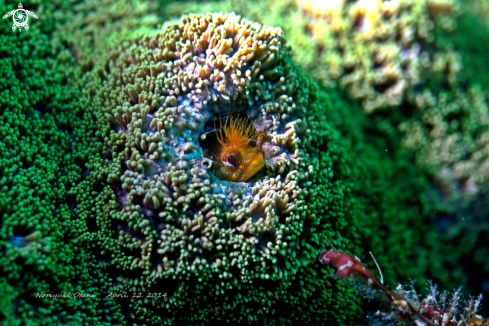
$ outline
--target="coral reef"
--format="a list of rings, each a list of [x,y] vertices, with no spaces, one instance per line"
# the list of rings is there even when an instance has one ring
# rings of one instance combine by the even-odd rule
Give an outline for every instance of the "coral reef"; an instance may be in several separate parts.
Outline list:
[[[57,302],[37,295],[44,293],[82,292],[87,294],[100,285],[94,274],[97,268],[89,269],[84,258],[88,255],[73,243],[70,204],[66,201],[68,188],[78,179],[81,169],[72,161],[71,152],[73,140],[70,134],[77,120],[77,106],[71,100],[79,95],[73,85],[77,69],[67,68],[75,63],[69,52],[57,42],[52,42],[43,30],[52,31],[54,21],[41,19],[32,24],[29,32],[16,34],[3,32],[10,22],[2,21],[0,39],[0,192],[0,289],[4,294],[0,308],[0,324],[5,325],[72,324],[91,323],[97,300],[68,298]],[[0,12],[7,12],[9,7],[0,2]],[[29,7],[32,11],[37,13],[37,8]]]
[[[73,214],[74,200],[68,195],[69,189],[81,179],[82,171],[74,151],[87,123],[78,101],[82,93],[78,83],[81,76],[80,61],[72,47],[67,46],[65,36],[69,35],[70,20],[69,13],[73,11],[74,2],[33,2],[25,6],[42,18],[32,23],[28,33],[11,33],[11,21],[1,20],[0,47],[0,165],[0,288],[4,294],[0,308],[0,325],[92,325],[111,322],[115,324],[124,322],[118,302],[103,300],[96,295],[105,289],[107,275],[102,273],[93,253],[80,246],[73,231],[76,226],[76,218]],[[85,19],[90,13],[79,7],[76,16]],[[7,12],[13,8],[1,1],[0,12]],[[114,8],[110,4],[106,9]]]
[[[320,106],[306,76],[292,62],[280,29],[252,23],[233,14],[186,15],[180,22],[167,24],[163,30],[122,45],[111,54],[108,64],[95,67],[82,102],[87,112],[93,114],[95,138],[85,137],[92,150],[86,157],[86,178],[70,191],[79,203],[75,209],[79,242],[90,248],[96,242],[100,252],[99,260],[113,270],[113,292],[167,292],[168,296],[160,299],[134,300],[129,303],[128,320],[156,324],[172,324],[176,322],[204,323],[217,319],[235,323],[257,322],[271,324],[335,320],[345,324],[357,312],[354,298],[331,285],[327,293],[317,282],[318,267],[310,264],[312,258],[324,245],[354,246],[354,242],[348,242],[349,232],[346,228],[347,187],[341,182],[342,170],[341,153],[334,145],[334,132],[323,119],[319,119]],[[244,184],[220,180],[207,166],[200,140],[206,124],[229,112],[247,115],[256,130],[264,134],[260,147],[266,162],[265,170]],[[329,309],[335,301],[342,313]]]
[[[404,146],[416,153],[416,163],[434,175],[446,210],[453,211],[468,206],[488,193],[487,182],[488,178],[487,167],[488,152],[486,143],[489,109],[486,94],[489,86],[486,76],[489,67],[483,57],[488,49],[484,41],[489,33],[489,29],[480,22],[469,10],[465,11],[457,22],[458,27],[456,32],[447,33],[438,28],[436,32],[435,47],[441,51],[449,51],[459,56],[462,69],[454,75],[454,83],[446,83],[443,76],[447,70],[440,70],[442,75],[434,74],[420,87],[411,91],[403,107],[404,115],[403,120],[394,121],[393,125],[401,131]],[[469,41],[464,37],[468,32],[472,35]]]
[[[206,10],[215,10],[223,7],[246,15],[250,18],[265,24],[282,26],[300,65],[325,85],[338,83],[347,89],[351,96],[362,101],[364,109],[368,112],[383,108],[395,107],[400,105],[410,90],[424,80],[424,76],[447,70],[446,81],[452,83],[461,67],[459,56],[449,51],[433,51],[433,29],[436,21],[446,30],[453,30],[456,26],[458,6],[454,0],[408,0],[386,1],[379,0],[349,1],[338,0],[332,1],[304,0],[240,1],[206,1]],[[166,11],[168,15],[178,15],[196,10],[200,4],[190,2],[184,7],[179,3],[170,4]],[[272,13],[266,8],[274,8]]]
[[[400,130],[406,135],[403,141],[405,147],[418,152],[417,159],[419,164],[432,171],[436,176],[443,195],[448,197],[444,201],[457,206],[462,206],[480,192],[480,188],[485,186],[489,177],[489,117],[489,94],[478,87],[473,87],[464,92],[458,90],[451,92],[440,93],[436,96],[428,90],[416,96],[413,101],[420,111],[420,120],[409,120],[400,124]]]
[[[480,181],[474,186],[458,185],[460,178],[457,171],[452,171],[452,166],[465,164],[465,160],[457,160],[453,154],[442,154],[452,156],[450,160],[431,159],[427,157],[439,156],[441,150],[438,146],[448,135],[433,134],[429,137],[414,134],[407,126],[416,125],[419,133],[430,133],[431,125],[426,123],[426,115],[418,100],[428,88],[435,98],[439,96],[460,97],[467,92],[459,86],[469,79],[471,84],[479,84],[485,87],[487,83],[480,72],[488,69],[483,59],[485,46],[481,47],[487,34],[487,28],[480,26],[473,28],[474,16],[467,17],[466,12],[472,13],[478,9],[484,12],[484,6],[475,1],[471,2],[470,10],[453,0],[345,1],[327,1],[303,0],[242,2],[230,0],[205,2],[206,9],[224,8],[234,10],[260,22],[275,25],[282,25],[299,64],[325,85],[339,85],[345,88],[351,97],[360,100],[365,111],[369,114],[384,108],[415,110],[413,116],[406,117],[400,127],[403,132],[404,144],[415,152],[422,152],[416,159],[424,167],[436,172],[436,177],[443,183],[462,188],[445,204],[453,206],[455,201],[461,207],[476,196],[486,179],[480,171],[471,177],[471,184],[476,179]],[[169,17],[197,9],[194,2],[188,1],[185,6],[170,3],[166,11]],[[470,129],[481,129],[485,127],[484,112],[479,111],[480,116],[472,122]],[[472,160],[473,171],[484,170],[484,158]],[[458,153],[474,151],[458,141],[455,149]],[[423,146],[413,146],[413,138],[428,140]],[[480,34],[468,43],[464,36],[467,32],[471,35]],[[442,120],[450,120],[450,116],[438,114]],[[274,7],[272,14],[263,8]],[[439,95],[440,90],[451,95]]]
[[[464,249],[466,253],[463,258],[466,271],[470,275],[469,284],[474,292],[479,291],[488,280],[489,263],[487,259],[489,252],[487,210],[489,195],[487,167],[488,161],[487,134],[489,109],[487,93],[489,89],[487,75],[489,67],[486,57],[489,47],[486,41],[489,34],[488,22],[483,17],[484,11],[476,12],[482,4],[476,0],[464,3],[464,10],[457,21],[457,29],[450,33],[435,28],[435,44],[438,49],[455,52],[461,59],[463,68],[456,76],[456,84],[447,85],[440,76],[435,76],[409,96],[407,105],[402,108],[405,114],[392,125],[400,130],[404,146],[416,153],[416,164],[429,172],[433,175],[436,192],[437,209],[436,227],[441,235],[451,242]],[[487,298],[487,286],[483,295]],[[484,303],[485,315],[488,304]]]
[[[198,4],[193,11],[236,10],[267,24],[284,26],[288,42],[281,29],[261,25],[232,14],[189,15],[156,28],[164,20],[155,13],[170,15],[189,8],[153,2],[34,1],[29,9],[41,17],[27,34],[0,34],[0,136],[0,288],[5,297],[0,304],[0,323],[11,325],[34,324],[79,324],[92,325],[127,324],[166,325],[211,324],[217,320],[230,324],[354,324],[361,314],[360,303],[351,286],[327,277],[328,272],[315,261],[320,251],[330,247],[360,254],[373,249],[389,280],[406,282],[408,278],[434,279],[445,286],[464,280],[456,260],[475,245],[455,249],[430,228],[434,209],[425,198],[429,185],[427,176],[410,163],[414,156],[400,146],[406,133],[405,147],[415,135],[407,120],[400,131],[394,123],[402,110],[392,110],[388,119],[378,107],[396,105],[385,82],[394,80],[401,99],[419,98],[416,92],[406,98],[407,88],[400,87],[404,79],[415,86],[418,70],[427,69],[437,82],[451,88],[454,73],[460,78],[460,57],[468,71],[477,71],[484,63],[436,42],[444,54],[431,56],[418,64],[415,57],[399,58],[399,53],[428,50],[433,43],[430,25],[436,20],[445,31],[455,27],[449,2],[418,1],[389,4],[373,2],[383,15],[367,10],[366,1],[338,2],[339,35],[328,35],[329,48],[315,40],[328,16],[326,7],[310,12],[314,2],[286,0],[270,13],[262,4],[227,1]],[[224,144],[227,133],[208,132],[228,115],[242,121],[249,119],[250,150],[263,156],[264,166],[233,183],[210,166],[210,148]],[[456,104],[445,112],[462,112],[473,121],[477,119],[469,108],[475,103],[483,112],[483,91],[473,87],[471,93],[446,94]],[[359,61],[365,54],[341,43],[350,38],[365,46],[365,52],[380,48],[387,61]],[[418,107],[428,122],[446,96],[432,93],[435,101]],[[458,145],[470,147],[474,170],[485,161],[483,155],[465,136]],[[413,21],[417,17],[415,30],[405,43],[383,30],[411,32],[403,25]],[[331,88],[322,89],[292,61],[292,53],[316,77]],[[350,100],[332,83],[337,81],[361,101]],[[367,20],[376,26],[375,34],[361,39]],[[418,160],[421,167],[428,152],[437,149],[426,143],[417,143],[425,148]],[[468,122],[463,127],[485,139],[476,123]],[[452,121],[448,128],[440,121],[441,137],[450,137]],[[440,163],[454,167],[461,156],[454,156]],[[53,297],[65,293],[78,293],[78,297]],[[354,73],[358,78],[347,84],[347,75]],[[231,165],[239,156],[225,156]],[[419,134],[427,140],[432,135],[422,130]],[[343,62],[346,48],[352,60]],[[1,1],[0,12],[9,8]]]
[[[417,168],[423,169],[428,175],[418,177],[431,180],[435,191],[436,222],[444,221],[454,227],[441,234],[462,243],[458,246],[485,255],[474,244],[487,242],[462,240],[462,234],[478,227],[488,202],[486,133],[488,108],[486,102],[488,64],[486,59],[488,30],[486,17],[487,7],[483,1],[321,1],[305,0],[240,2],[231,0],[198,2],[207,10],[213,10],[218,6],[227,10],[234,10],[262,23],[282,25],[297,62],[326,86],[338,85],[346,89],[350,96],[361,100],[363,109],[370,115],[365,131],[400,138],[401,142],[385,141],[390,154],[395,146],[402,146],[414,153],[390,156],[401,160],[412,160],[414,154]],[[412,189],[402,178],[397,178],[395,173],[390,175],[400,183],[389,182],[383,173],[378,173],[373,166],[382,155],[373,158],[376,148],[371,148],[372,152],[361,150],[357,154],[359,170],[383,181],[357,174],[357,196],[365,199],[365,209],[372,210],[385,207],[384,213],[365,214],[382,217],[390,230],[397,229],[387,222],[396,215],[382,200],[383,195],[371,189],[383,190],[387,183],[397,189],[403,184]],[[166,12],[170,16],[197,10],[196,2],[186,0],[185,5],[170,3]],[[416,214],[418,203],[414,207],[405,206],[406,216],[397,219],[410,222],[407,211]],[[369,172],[362,166],[365,155],[373,157]],[[397,170],[396,163],[382,162],[382,172],[392,169]],[[416,182],[425,195],[429,189],[429,182]],[[359,223],[369,229],[376,227],[362,218]],[[392,197],[409,199],[407,195],[396,192]],[[416,243],[413,235],[405,238],[406,243]],[[393,205],[400,209],[399,200],[391,198]],[[355,125],[342,134],[348,138]],[[423,209],[421,215],[435,214]],[[378,243],[383,241],[372,238],[368,242]],[[413,192],[411,198],[421,198]],[[364,141],[366,147],[375,147]],[[362,114],[347,110],[349,114]],[[399,165],[401,171],[408,169]]]
[[[44,19],[55,23],[50,26],[50,30],[42,30],[51,34],[55,41],[68,47],[73,56],[84,71],[92,69],[96,60],[100,60],[100,56],[106,55],[108,50],[120,42],[122,38],[136,37],[155,29],[163,22],[156,14],[158,7],[158,3],[154,1],[119,1],[105,0],[101,1],[83,0],[76,0],[72,1],[57,1],[49,2],[39,1],[37,12]]]
[[[447,240],[447,235],[438,233],[438,229],[433,227],[437,220],[437,209],[431,196],[432,186],[427,175],[413,163],[413,154],[402,146],[400,132],[392,127],[390,119],[365,115],[359,103],[348,98],[346,94],[338,92],[336,96],[330,96],[322,99],[324,113],[341,134],[342,148],[348,153],[352,196],[356,199],[352,211],[354,218],[353,225],[362,245],[363,252],[373,251],[379,263],[385,271],[385,277],[393,282],[405,283],[412,279],[417,279],[421,284],[431,279],[445,288],[452,288],[463,284],[463,274],[458,259],[462,257],[466,249],[474,248],[472,244],[454,245]],[[363,255],[360,251],[355,255]]]
[[[451,83],[460,68],[458,57],[451,52],[432,51],[434,20],[440,19],[444,28],[451,30],[456,26],[455,19],[457,7],[453,1],[381,1],[377,0],[348,2],[344,1],[332,1],[327,6],[321,5],[322,1],[308,0],[300,0],[297,6],[309,16],[308,31],[316,46],[316,52],[320,54],[320,62],[327,70],[328,77],[334,80],[347,89],[352,97],[360,99],[367,113],[378,109],[399,106],[411,89],[422,81],[425,75],[448,69],[446,80]],[[318,70],[312,61],[308,70],[313,72]]]

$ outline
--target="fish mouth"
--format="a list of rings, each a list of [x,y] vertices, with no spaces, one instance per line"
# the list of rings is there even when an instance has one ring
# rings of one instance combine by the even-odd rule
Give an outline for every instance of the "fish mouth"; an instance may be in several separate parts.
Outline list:
[[[247,181],[254,177],[257,173],[265,167],[265,159],[263,153],[261,153],[257,148],[256,150],[246,155],[245,162],[248,162],[247,167],[242,171],[243,173],[243,180],[241,181]]]

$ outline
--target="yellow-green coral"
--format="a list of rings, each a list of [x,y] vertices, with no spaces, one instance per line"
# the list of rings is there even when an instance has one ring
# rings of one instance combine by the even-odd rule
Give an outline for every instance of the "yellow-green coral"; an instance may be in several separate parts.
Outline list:
[[[477,110],[471,113],[472,118],[464,136],[458,134],[451,136],[466,140],[453,142],[451,148],[456,147],[457,155],[451,154],[441,162],[439,155],[444,150],[437,145],[446,137],[432,133],[429,137],[420,135],[430,133],[431,127],[416,100],[427,89],[437,98],[440,91],[451,98],[465,96],[465,88],[460,86],[467,83],[485,84],[483,71],[488,69],[484,58],[486,27],[478,24],[475,14],[483,15],[485,6],[477,1],[470,1],[465,5],[453,0],[401,0],[393,1],[371,0],[354,1],[278,0],[247,2],[229,1],[205,1],[205,9],[223,8],[241,13],[262,23],[282,25],[297,62],[325,85],[342,85],[353,98],[361,100],[364,110],[370,114],[381,108],[390,107],[398,111],[414,113],[402,122],[403,144],[417,153],[417,160],[422,166],[435,173],[446,194],[448,188],[456,187],[455,195],[451,195],[459,205],[476,196],[484,186],[486,180],[483,150],[479,150],[476,159],[465,160],[460,153],[470,155],[475,151],[469,143],[471,138],[478,139],[473,130],[485,127],[485,111]],[[185,5],[170,3],[165,12],[169,17],[198,9],[200,5],[188,0]],[[452,171],[454,164],[471,176],[460,184],[453,181],[465,179],[460,173]],[[445,109],[437,113],[442,120],[450,119]],[[413,136],[418,139],[417,145],[413,146]],[[416,127],[417,132],[409,129],[411,125]],[[467,29],[471,26],[476,26],[472,32]],[[457,30],[458,24],[462,24],[462,30]],[[467,42],[466,33],[472,35]]]
[[[45,20],[55,22],[52,27],[52,32],[55,40],[67,46],[84,70],[92,69],[97,56],[105,56],[108,50],[118,44],[123,38],[140,36],[145,33],[154,29],[163,22],[155,13],[158,9],[158,3],[154,1],[114,1],[110,0],[98,1],[87,0],[83,1],[62,1],[49,4],[41,2],[36,13]]]
[[[474,86],[465,92],[458,90],[451,92],[444,92],[437,95],[427,91],[415,96],[413,101],[420,112],[420,120],[409,120],[402,123],[399,128],[405,135],[403,142],[406,147],[416,151],[419,163],[432,171],[436,176],[447,202],[461,206],[472,200],[480,191],[481,186],[486,191],[486,184],[489,179],[489,94]]]
[[[378,0],[344,1],[291,0],[249,1],[245,2],[230,0],[207,2],[205,8],[232,10],[265,24],[278,25],[282,26],[300,65],[325,85],[338,83],[346,88],[351,96],[362,101],[364,108],[368,113],[380,108],[399,106],[412,88],[423,80],[426,70],[434,72],[447,69],[449,73],[445,78],[450,82],[454,82],[454,76],[461,68],[459,59],[448,51],[435,53],[431,50],[433,42],[433,28],[436,19],[445,30],[453,30],[456,25],[455,19],[458,7],[453,0],[409,0],[387,1]],[[171,3],[165,11],[169,16],[197,10],[201,6],[188,2],[184,7],[179,3]]]

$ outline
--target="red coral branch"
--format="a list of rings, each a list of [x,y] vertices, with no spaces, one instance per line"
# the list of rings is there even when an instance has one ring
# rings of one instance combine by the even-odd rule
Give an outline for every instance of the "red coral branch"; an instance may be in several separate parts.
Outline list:
[[[382,291],[392,306],[404,312],[401,316],[402,321],[418,321],[433,326],[433,324],[424,317],[405,299],[401,296],[387,288],[376,276],[357,259],[353,258],[346,253],[330,250],[320,253],[319,261],[324,265],[336,268],[336,276],[341,279],[345,278],[350,275],[350,271],[356,276],[364,280],[369,285]]]

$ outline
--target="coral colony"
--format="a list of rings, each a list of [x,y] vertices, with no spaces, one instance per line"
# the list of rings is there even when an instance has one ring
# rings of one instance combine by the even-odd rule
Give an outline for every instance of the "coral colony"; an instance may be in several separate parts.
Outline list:
[[[400,286],[393,291],[367,268],[376,266],[347,254],[374,251],[387,281],[406,283],[415,278],[422,284],[431,279],[445,289],[468,284],[462,259],[470,264],[474,280],[483,282],[489,263],[482,258],[489,253],[484,223],[468,233],[487,206],[488,86],[484,65],[473,46],[489,35],[481,26],[477,33],[463,20],[482,14],[475,9],[464,12],[456,0],[341,1],[289,0],[239,1],[63,1],[34,3],[28,7],[39,16],[26,33],[13,35],[8,21],[0,37],[0,325],[11,325],[317,325],[404,325],[487,326],[489,322],[478,314],[482,298],[463,300],[460,289],[449,296],[430,285],[428,296],[421,300],[413,289]],[[372,303],[365,305],[362,296],[375,300],[376,314],[369,313]],[[472,39],[466,50],[456,36],[461,30],[464,39]],[[10,4],[0,3],[0,12],[12,11]],[[453,222],[468,211],[464,225]]]
[[[119,277],[121,291],[154,292],[168,280],[176,280],[179,288],[171,299],[188,303],[203,314],[200,318],[232,318],[237,320],[273,317],[276,301],[295,302],[300,296],[288,297],[286,280],[293,281],[300,268],[314,256],[316,247],[327,238],[314,232],[315,219],[304,212],[302,193],[313,171],[305,152],[316,132],[307,131],[306,114],[318,114],[311,107],[314,103],[307,90],[308,81],[292,62],[280,29],[262,26],[235,15],[207,14],[184,17],[179,23],[167,25],[163,31],[132,43],[126,43],[110,57],[108,74],[104,77],[88,111],[93,112],[96,120],[99,152],[89,156],[90,174],[75,189],[80,203],[75,212],[86,217],[87,223],[97,224],[99,236],[107,239],[100,249],[122,273]],[[215,135],[216,141],[207,148],[201,148],[200,139],[207,125],[225,113],[241,112],[245,117],[231,115],[221,120]],[[166,309],[167,301],[153,302],[166,311],[167,318],[195,318],[179,312],[178,308]],[[222,298],[225,309],[218,313],[209,308],[216,304],[205,299],[208,295]],[[304,226],[310,224],[309,241],[296,242]],[[210,151],[213,145],[219,148],[214,154],[212,166],[208,166],[204,151]],[[257,134],[256,129],[264,135],[252,149],[249,143]],[[102,204],[91,214],[90,199]],[[145,309],[146,303],[134,301],[135,309]],[[254,305],[263,300],[270,303],[261,308]],[[155,312],[154,319],[163,321],[165,316]],[[190,281],[196,282],[192,291],[186,291]],[[252,177],[263,168],[260,176]],[[300,143],[298,135],[305,135]]]
[[[488,133],[489,119],[488,115],[489,97],[485,75],[473,70],[486,71],[487,67],[478,56],[469,54],[475,51],[487,52],[485,36],[473,37],[470,42],[462,36],[472,32],[468,28],[485,28],[476,21],[468,19],[463,14],[467,6],[466,2],[450,0],[404,0],[390,1],[368,0],[347,1],[343,0],[289,0],[251,1],[227,0],[212,2],[205,9],[219,11],[227,8],[245,13],[247,18],[282,27],[298,63],[325,86],[340,85],[346,89],[350,96],[360,101],[365,112],[370,113],[409,107],[412,112],[398,127],[405,146],[415,152],[418,164],[432,171],[448,205],[463,207],[482,194],[486,197],[489,174]],[[184,7],[175,3],[168,9],[179,15],[198,8],[191,3]],[[472,84],[466,90],[467,70],[471,79],[481,78],[485,88]],[[464,46],[476,50],[456,52],[457,42],[465,42]],[[488,11],[485,1],[472,1],[482,7],[471,10]],[[269,12],[268,7],[275,7],[274,14]],[[453,37],[455,33],[460,39]]]

